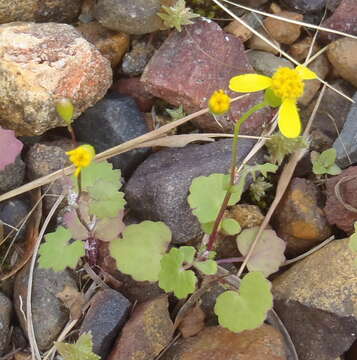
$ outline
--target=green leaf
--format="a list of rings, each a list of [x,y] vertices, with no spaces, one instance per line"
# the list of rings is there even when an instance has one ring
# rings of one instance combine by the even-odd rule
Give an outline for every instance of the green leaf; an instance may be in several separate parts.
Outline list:
[[[169,114],[173,121],[174,120],[178,120],[186,116],[186,114],[183,108],[183,105],[180,105],[180,106],[174,109],[172,109],[166,108],[167,113]]]
[[[252,183],[249,188],[251,196],[255,201],[260,202],[262,198],[266,197],[266,191],[270,189],[273,185],[267,181],[262,177],[258,177],[255,182]]]
[[[58,114],[67,125],[71,125],[73,121],[74,107],[70,99],[64,98],[56,102],[56,110]]]
[[[315,155],[315,156],[316,157],[312,156],[313,172],[316,175],[325,175],[323,174],[336,175],[340,173],[341,173],[341,169],[335,164],[336,156],[336,151],[333,147],[324,151],[320,154]]]
[[[159,287],[168,292],[173,292],[176,297],[180,299],[182,298],[186,298],[189,294],[194,292],[196,286],[197,278],[192,270],[184,270],[183,267],[185,256],[185,250],[181,250],[181,248],[172,248],[169,253],[163,256],[161,262],[161,270],[159,274]]]
[[[94,186],[97,181],[100,180],[117,186],[117,190],[121,189],[122,184],[121,183],[121,174],[120,170],[113,170],[113,165],[106,161],[101,162],[92,162],[88,167],[81,169],[81,182],[83,191],[88,191],[88,188]],[[75,177],[74,185],[77,181]]]
[[[180,249],[180,252],[184,255],[183,262],[187,264],[192,264],[193,262],[196,251],[196,250],[194,247],[190,246],[182,246],[178,249]]]
[[[120,210],[124,209],[126,201],[124,199],[124,193],[118,191],[118,185],[105,181],[99,180],[92,186],[87,188],[91,198],[89,208],[89,213],[98,216],[99,218],[112,217],[116,216]]]
[[[60,225],[56,230],[56,231],[45,236],[46,242],[41,245],[39,251],[40,258],[39,259],[39,267],[46,269],[52,268],[55,271],[63,271],[66,267],[75,268],[80,258],[85,255],[84,243],[81,241],[75,241],[70,244],[69,242],[72,237],[71,232]]]
[[[188,197],[188,201],[193,213],[198,219],[201,224],[204,224],[214,222],[217,216],[227,191],[223,188],[229,178],[229,175],[221,174],[212,174],[208,176],[201,176],[193,179],[190,189],[190,194]],[[235,204],[240,200],[240,193],[234,193],[231,197],[229,203],[230,206]]]
[[[241,282],[240,285],[239,293],[235,291],[227,291],[218,296],[215,305],[214,311],[217,316],[220,325],[234,332],[240,332],[246,330],[252,330],[262,325],[266,317],[267,313],[273,306],[273,297],[271,293],[271,283],[267,280],[265,278],[263,274],[259,272],[251,272],[246,275]]]
[[[92,352],[93,345],[92,340],[92,335],[88,333],[85,333],[80,336],[75,344],[72,344],[60,342],[54,342],[55,347],[60,354],[63,358],[63,360],[98,360],[101,358]]]
[[[213,260],[210,259],[202,262],[197,262],[199,261],[194,262],[194,267],[196,268],[204,274],[207,275],[213,275],[217,273],[217,262]]]
[[[230,218],[226,218],[222,220],[221,227],[221,231],[222,229],[224,233],[228,235],[234,235],[238,234],[241,230],[240,224],[234,219]]]
[[[171,231],[164,223],[160,222],[145,221],[139,224],[134,224],[127,226],[123,232],[122,237],[112,241],[109,248],[111,256],[116,260],[117,268],[122,272],[131,276],[138,281],[157,281],[159,278],[160,266],[160,262],[166,251],[167,247],[171,240]]]
[[[341,169],[337,164],[333,164],[332,166],[327,169],[327,174],[334,176],[337,175],[341,174],[342,170]]]
[[[214,224],[216,222],[208,222],[210,223],[201,224],[202,231],[207,234],[211,234],[213,230]]]
[[[265,91],[264,96],[264,102],[271,107],[275,108],[280,106],[282,103],[282,99],[275,95],[274,91],[270,88],[269,88]]]
[[[266,229],[263,233],[252,254],[248,259],[247,268],[251,271],[261,271],[266,277],[275,272],[278,271],[279,267],[285,262],[284,252],[286,248],[286,243],[276,235],[275,231]],[[255,227],[243,230],[237,237],[237,245],[240,252],[243,256],[247,255],[252,244],[259,230],[259,227]]]

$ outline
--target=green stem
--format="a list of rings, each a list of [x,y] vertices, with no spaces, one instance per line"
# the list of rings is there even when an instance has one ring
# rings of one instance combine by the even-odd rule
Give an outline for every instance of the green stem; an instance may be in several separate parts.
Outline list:
[[[240,129],[242,125],[251,115],[267,106],[266,102],[256,104],[245,113],[242,116],[236,123],[234,129],[234,135],[232,145],[232,156],[230,174],[230,183],[224,199],[221,206],[214,224],[213,229],[208,241],[207,248],[208,252],[212,250],[217,237],[218,231],[219,226],[222,220],[225,210],[228,205],[231,195],[231,188],[234,184],[234,180],[236,168],[238,153],[238,142]]]

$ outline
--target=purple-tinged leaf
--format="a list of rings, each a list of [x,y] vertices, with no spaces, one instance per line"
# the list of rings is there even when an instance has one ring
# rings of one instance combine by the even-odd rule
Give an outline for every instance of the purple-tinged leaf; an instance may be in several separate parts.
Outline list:
[[[5,130],[0,127],[0,171],[4,169],[8,165],[14,163],[18,155],[21,153],[23,146],[22,142],[18,140],[15,136],[15,132],[11,130]]]

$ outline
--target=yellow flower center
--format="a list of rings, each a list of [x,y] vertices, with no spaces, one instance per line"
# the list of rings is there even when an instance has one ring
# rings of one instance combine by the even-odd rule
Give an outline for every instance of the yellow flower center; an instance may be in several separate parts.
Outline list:
[[[302,96],[304,91],[304,85],[303,80],[296,70],[285,67],[283,67],[278,69],[275,73],[272,78],[272,83],[271,87],[276,95],[283,100],[288,99],[296,99]]]
[[[209,100],[209,101],[208,105],[211,112],[216,115],[221,115],[225,113],[230,109],[230,105],[231,99],[223,90],[216,90],[212,95]]]
[[[67,152],[65,153],[69,156],[69,160],[75,165],[77,169],[74,176],[78,176],[79,173],[81,169],[86,167],[90,165],[92,161],[95,156],[95,152],[93,147],[90,145],[82,145],[73,150]]]

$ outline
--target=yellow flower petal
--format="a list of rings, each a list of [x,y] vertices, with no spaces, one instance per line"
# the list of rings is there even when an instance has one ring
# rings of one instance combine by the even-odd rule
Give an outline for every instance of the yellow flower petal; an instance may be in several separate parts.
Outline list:
[[[260,91],[266,89],[270,87],[272,83],[272,79],[266,76],[255,74],[245,74],[243,75],[239,75],[234,77],[230,79],[229,87],[232,91],[239,92],[255,92]]]
[[[290,138],[294,138],[299,136],[301,132],[301,123],[300,118],[296,104],[296,100],[287,99],[283,101],[283,102],[279,109],[278,125],[281,132],[284,136]]]
[[[308,80],[317,79],[318,75],[317,77],[316,73],[306,67],[302,65],[300,65],[296,67],[295,70],[300,75],[303,80]]]

